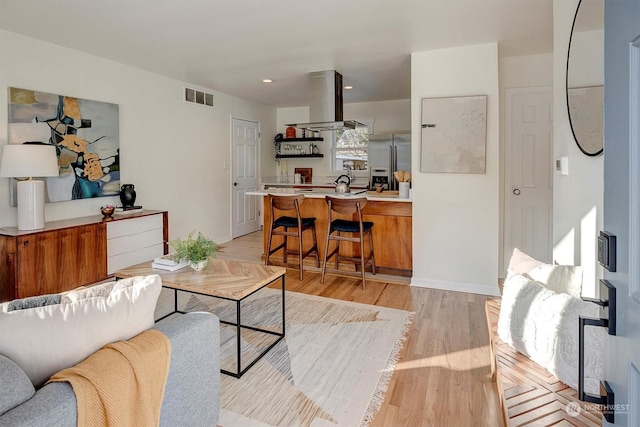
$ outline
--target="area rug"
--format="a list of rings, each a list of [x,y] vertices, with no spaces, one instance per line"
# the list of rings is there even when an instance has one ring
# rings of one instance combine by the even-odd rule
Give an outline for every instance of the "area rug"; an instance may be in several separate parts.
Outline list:
[[[221,376],[221,410],[218,425],[225,427],[244,426],[367,426],[380,407],[412,318],[411,312],[290,292],[286,292],[286,337],[239,379],[225,375]],[[281,324],[281,290],[263,289],[242,304],[242,323],[278,331]],[[210,311],[227,320],[235,319],[235,306],[226,302],[199,296],[192,296],[185,307],[189,311]],[[221,365],[235,362],[235,327],[222,326],[221,331]],[[242,354],[265,347],[269,343],[250,332],[243,333]]]

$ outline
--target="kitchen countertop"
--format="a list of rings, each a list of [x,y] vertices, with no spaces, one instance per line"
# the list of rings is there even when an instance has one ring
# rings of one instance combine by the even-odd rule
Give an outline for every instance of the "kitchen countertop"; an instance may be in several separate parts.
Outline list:
[[[335,193],[334,189],[320,188],[307,188],[315,185],[295,184],[296,187],[303,187],[301,188],[293,188],[293,184],[289,187],[272,188],[263,190],[250,191],[246,192],[247,195],[264,196],[269,194],[288,195],[300,194],[310,198],[323,198],[327,195],[334,197],[348,198],[365,197],[369,200],[374,201],[397,202],[412,202],[411,198],[401,198],[396,195],[384,195],[384,192],[377,196],[378,193],[368,192],[366,188],[359,189],[352,187],[350,193]]]
[[[261,186],[263,187],[309,187],[313,188],[318,187],[324,187],[335,188],[335,178],[333,181],[331,177],[326,177],[321,179],[317,178],[311,183],[293,183],[294,176],[289,177],[289,182],[280,182],[278,177],[265,177],[261,178]],[[368,182],[363,177],[351,182],[353,183],[349,186],[353,189],[364,189],[368,188]]]

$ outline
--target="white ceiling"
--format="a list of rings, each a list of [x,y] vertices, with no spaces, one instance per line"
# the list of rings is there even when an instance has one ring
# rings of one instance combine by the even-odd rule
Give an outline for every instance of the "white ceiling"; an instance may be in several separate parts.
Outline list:
[[[307,77],[309,72],[334,69],[343,74],[345,85],[353,85],[355,89],[345,92],[345,102],[362,102],[410,98],[410,53],[415,52],[498,41],[500,57],[553,52],[553,0],[46,0],[0,0],[0,28],[174,78],[204,88],[279,107],[307,105],[308,91]],[[263,78],[275,79],[273,84],[260,83]]]

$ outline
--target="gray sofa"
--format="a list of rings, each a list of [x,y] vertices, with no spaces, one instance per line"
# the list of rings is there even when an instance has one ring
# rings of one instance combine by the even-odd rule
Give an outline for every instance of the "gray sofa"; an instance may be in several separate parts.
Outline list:
[[[158,323],[154,327],[164,333],[171,341],[171,355],[170,368],[161,410],[160,426],[216,426],[219,414],[219,384],[220,378],[219,355],[219,320],[215,315],[208,313],[190,313],[183,315],[175,315]],[[76,426],[77,409],[74,392],[68,383],[51,383],[34,392],[33,386],[23,371],[12,361],[0,355],[0,426],[27,426],[31,427],[48,426]]]

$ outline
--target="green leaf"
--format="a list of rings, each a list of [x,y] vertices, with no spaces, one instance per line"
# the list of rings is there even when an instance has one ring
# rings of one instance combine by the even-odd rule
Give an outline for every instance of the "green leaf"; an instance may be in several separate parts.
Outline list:
[[[196,263],[205,260],[219,252],[220,252],[220,248],[214,241],[203,236],[199,231],[196,239],[192,238],[196,230],[192,230],[186,240],[179,239],[173,240],[168,243],[175,251],[175,257],[177,261],[181,261],[185,260],[191,263]]]

